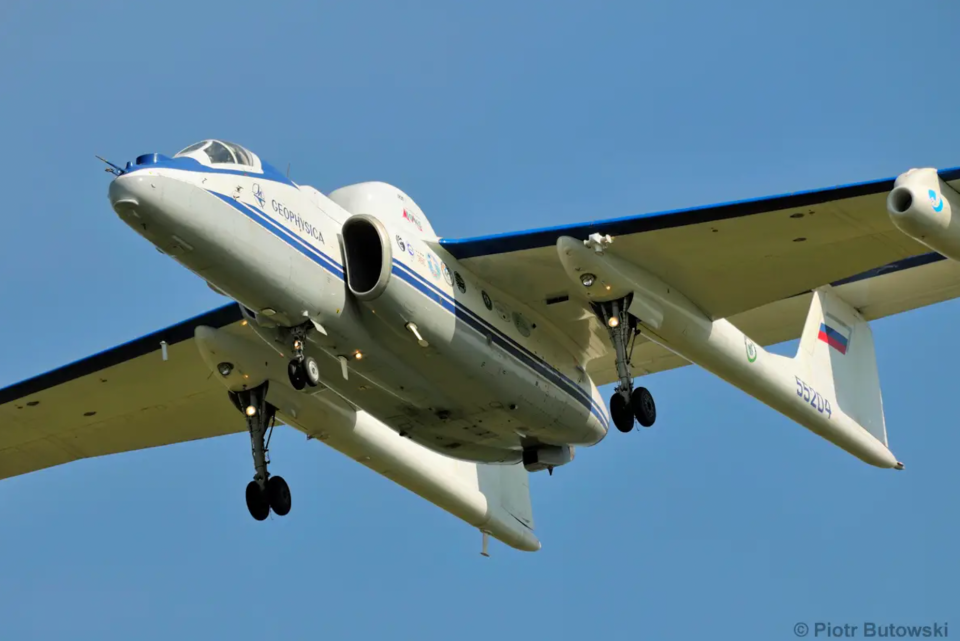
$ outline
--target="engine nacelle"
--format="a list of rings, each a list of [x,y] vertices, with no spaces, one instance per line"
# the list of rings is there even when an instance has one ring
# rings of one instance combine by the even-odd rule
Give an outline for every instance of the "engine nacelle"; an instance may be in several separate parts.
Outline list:
[[[374,300],[382,294],[388,285],[392,269],[392,245],[390,236],[385,227],[376,217],[366,214],[353,215],[345,221],[341,231],[343,240],[346,281],[349,289],[358,299],[365,301]]]
[[[960,260],[960,213],[956,219],[951,215],[954,208],[960,212],[960,195],[940,179],[935,169],[925,168],[910,170],[899,176],[887,199],[887,209],[893,224],[905,234],[932,249],[954,260]]]

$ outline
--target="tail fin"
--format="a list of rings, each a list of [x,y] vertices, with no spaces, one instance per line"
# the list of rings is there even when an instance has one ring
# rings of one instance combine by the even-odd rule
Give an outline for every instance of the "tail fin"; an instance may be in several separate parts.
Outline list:
[[[815,290],[797,354],[798,364],[806,369],[815,385],[832,394],[840,410],[884,445],[888,445],[878,372],[871,328],[858,311],[841,298],[830,286]]]
[[[477,479],[480,492],[484,494],[490,504],[502,510],[531,530],[534,528],[534,524],[528,478],[528,473],[521,464],[505,465],[477,464]]]

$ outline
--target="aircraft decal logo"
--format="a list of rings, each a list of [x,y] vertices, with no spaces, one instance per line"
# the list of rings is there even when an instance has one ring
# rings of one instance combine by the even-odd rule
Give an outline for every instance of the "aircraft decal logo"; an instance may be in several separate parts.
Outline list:
[[[841,354],[846,354],[849,343],[851,328],[840,320],[828,314],[821,323],[819,332],[818,339],[826,343]]]
[[[400,235],[396,235],[396,240],[402,254],[406,252],[406,246],[401,236]]]
[[[429,270],[434,279],[439,279],[441,275],[441,270],[439,266],[439,259],[435,257],[432,253],[427,253],[427,261]]]
[[[448,285],[453,286],[454,282],[453,275],[447,265],[443,262],[442,267],[443,276]]]
[[[745,337],[744,339],[746,351],[747,358],[748,362],[752,363],[756,361],[758,356],[756,346],[749,338]]]
[[[265,206],[265,198],[263,194],[262,190],[259,184],[255,183],[253,186],[253,196],[258,202],[261,209]]]
[[[403,218],[409,222],[413,224],[421,231],[423,230],[422,225],[418,217],[413,213],[403,208]]]
[[[935,190],[931,189],[927,192],[932,206],[935,212],[941,212],[943,208],[943,201],[942,196],[938,194]]]
[[[491,299],[486,291],[481,291],[481,295],[485,306],[488,310],[492,310],[493,305]],[[458,287],[459,285],[461,279],[458,279]],[[465,291],[465,285],[464,287],[462,291]]]
[[[512,315],[515,326],[522,336],[527,337],[531,336],[531,327],[527,320],[520,314],[514,311]]]
[[[415,254],[415,251],[412,243],[411,242],[407,242],[407,249],[408,253],[412,258]]]
[[[455,272],[454,275],[457,287],[461,293],[465,293],[467,288],[464,280],[459,272]],[[491,305],[486,302],[490,299],[489,298],[484,291],[483,295],[486,307],[490,310]]]

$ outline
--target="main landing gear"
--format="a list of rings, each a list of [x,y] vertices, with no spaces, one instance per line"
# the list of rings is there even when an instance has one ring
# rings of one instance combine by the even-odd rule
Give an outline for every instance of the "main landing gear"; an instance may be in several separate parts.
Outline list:
[[[596,304],[595,309],[607,328],[616,354],[616,366],[620,382],[610,401],[610,412],[614,425],[622,432],[632,431],[635,420],[645,427],[651,427],[656,419],[656,408],[652,394],[644,387],[634,388],[630,365],[633,348],[639,331],[636,319],[626,311],[626,300],[620,300]]]
[[[250,434],[255,471],[254,479],[246,486],[246,501],[249,512],[257,521],[263,521],[268,517],[271,510],[279,516],[287,515],[291,508],[291,493],[285,480],[279,476],[270,476],[268,469],[268,448],[270,438],[267,431],[272,435],[275,419],[275,408],[266,402],[267,383],[254,388],[231,394],[232,399],[245,415],[248,429]]]
[[[307,330],[306,326],[299,326],[291,329],[292,344],[294,356],[288,364],[288,376],[293,387],[297,390],[302,390],[307,386],[316,387],[320,382],[320,372],[318,364],[313,357],[305,356],[304,352]]]

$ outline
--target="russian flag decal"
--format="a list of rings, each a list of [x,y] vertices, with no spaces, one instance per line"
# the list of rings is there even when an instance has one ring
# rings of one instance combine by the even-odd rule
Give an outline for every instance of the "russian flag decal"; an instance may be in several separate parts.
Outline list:
[[[849,337],[842,330],[845,330],[849,333],[850,328],[841,323],[837,323],[836,327],[827,324],[826,320],[821,323],[818,338],[844,355],[848,348]]]

